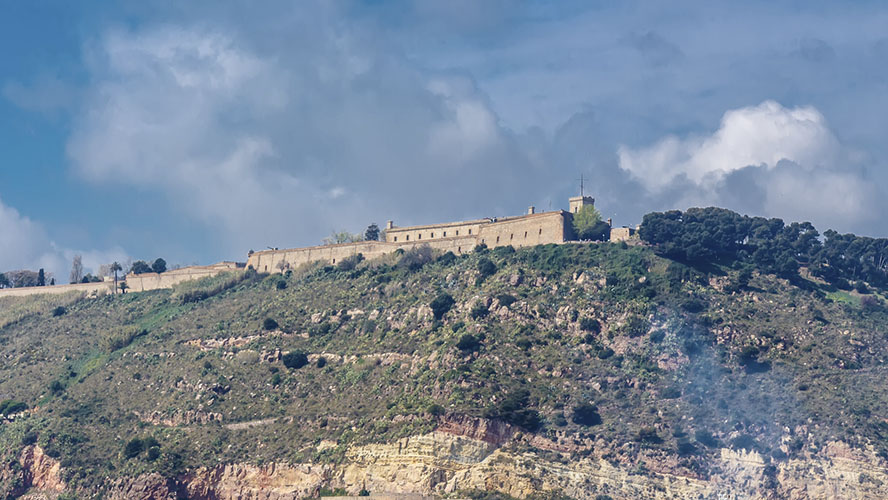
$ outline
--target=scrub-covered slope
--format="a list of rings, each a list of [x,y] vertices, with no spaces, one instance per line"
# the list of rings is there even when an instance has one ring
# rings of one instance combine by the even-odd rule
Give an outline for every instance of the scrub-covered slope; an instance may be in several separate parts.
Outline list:
[[[470,495],[489,489],[520,497],[540,494],[587,498],[678,498],[732,491],[741,496],[815,498],[840,489],[854,499],[888,495],[888,394],[885,390],[888,316],[881,296],[871,290],[843,291],[815,278],[782,278],[725,261],[694,267],[656,255],[651,248],[603,243],[477,250],[468,256],[432,255],[426,248],[373,261],[349,260],[335,267],[308,267],[285,275],[231,274],[167,290],[80,300],[76,297],[8,299],[0,303],[0,397],[7,417],[0,422],[0,491],[11,496],[33,489],[86,497],[101,492],[113,498],[300,498],[338,492],[407,492]]]

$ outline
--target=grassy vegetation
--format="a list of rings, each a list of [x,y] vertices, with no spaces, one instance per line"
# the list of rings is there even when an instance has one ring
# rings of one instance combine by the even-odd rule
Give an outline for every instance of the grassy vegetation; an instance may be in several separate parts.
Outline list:
[[[659,257],[646,248],[601,244],[485,249],[463,256],[404,255],[340,266],[310,266],[285,275],[246,274],[216,277],[167,290],[85,299],[51,297],[0,303],[0,400],[20,402],[32,411],[0,424],[0,456],[8,464],[26,442],[36,442],[63,463],[65,479],[73,485],[99,490],[106,478],[152,471],[173,476],[186,468],[228,461],[341,462],[348,446],[396,439],[432,430],[448,413],[496,418],[547,436],[563,432],[613,444],[599,451],[612,461],[647,452],[677,454],[682,468],[705,473],[708,458],[720,445],[756,449],[777,461],[802,452],[801,444],[786,454],[779,448],[786,429],[807,448],[837,438],[886,452],[888,397],[883,388],[888,340],[883,302],[862,301],[858,292],[842,292],[814,282],[790,281],[728,267],[697,269]],[[321,439],[337,444],[317,451]],[[223,421],[192,416],[220,414]]]

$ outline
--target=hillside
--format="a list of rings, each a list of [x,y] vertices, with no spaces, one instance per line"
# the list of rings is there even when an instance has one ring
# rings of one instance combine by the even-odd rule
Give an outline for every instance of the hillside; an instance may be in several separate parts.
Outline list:
[[[67,498],[305,498],[321,494],[405,492],[478,497],[483,489],[517,497],[624,498],[714,498],[725,490],[740,498],[820,498],[841,493],[846,498],[888,497],[888,394],[885,390],[888,312],[876,286],[846,291],[805,270],[788,276],[737,257],[695,260],[642,246],[603,243],[484,249],[459,257],[420,250],[369,261],[348,260],[335,267],[306,266],[285,275],[227,274],[165,290],[80,300],[77,295],[2,299],[0,312],[0,399],[7,417],[0,424],[0,493],[12,497],[37,489]]]

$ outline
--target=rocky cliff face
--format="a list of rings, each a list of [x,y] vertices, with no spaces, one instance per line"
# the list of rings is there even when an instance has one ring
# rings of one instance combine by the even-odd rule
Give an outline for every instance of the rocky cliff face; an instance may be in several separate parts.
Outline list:
[[[353,495],[364,489],[374,493],[405,493],[446,496],[466,490],[499,491],[520,498],[547,491],[559,492],[578,499],[594,499],[598,495],[608,495],[615,499],[701,498],[706,499],[768,499],[785,498],[799,500],[827,498],[874,499],[888,498],[888,463],[871,453],[852,449],[840,442],[829,443],[819,454],[769,465],[758,453],[723,449],[713,465],[718,472],[707,478],[675,473],[667,456],[634,464],[608,461],[595,453],[578,460],[569,460],[566,455],[538,447],[558,448],[556,442],[545,443],[538,437],[527,436],[506,425],[478,419],[458,418],[445,421],[432,433],[405,438],[392,443],[349,448],[345,463],[337,465],[288,464],[276,463],[262,465],[232,464],[197,470],[180,478],[174,488],[158,475],[145,476],[117,484],[111,499],[175,499],[175,489],[195,500],[293,500],[317,495],[320,488],[342,488]]]

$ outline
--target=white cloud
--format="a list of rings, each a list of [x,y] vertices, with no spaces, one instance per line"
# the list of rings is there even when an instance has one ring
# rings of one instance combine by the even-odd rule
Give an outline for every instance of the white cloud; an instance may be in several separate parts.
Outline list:
[[[786,108],[773,101],[766,101],[759,105],[732,110],[724,114],[719,128],[713,134],[683,138],[669,136],[648,147],[635,150],[622,146],[618,150],[619,166],[647,189],[647,196],[659,197],[681,207],[695,205],[719,205],[747,212],[793,220],[810,220],[823,227],[865,230],[874,219],[872,207],[879,204],[879,192],[860,163],[858,156],[840,143],[830,129],[823,115],[813,107]]]
[[[38,223],[22,215],[15,209],[6,205],[0,199],[0,268],[0,272],[22,269],[36,270],[42,268],[56,279],[56,283],[66,283],[69,275],[70,265],[75,255],[82,255],[84,267],[91,272],[97,272],[99,266],[115,261],[125,262],[127,253],[119,247],[105,250],[88,250],[84,251],[62,248],[52,241],[44,228]]]
[[[471,208],[499,206],[520,188],[533,191],[533,184],[518,181],[527,177],[509,175],[526,166],[483,95],[469,77],[424,73],[353,32],[306,26],[307,33],[294,28],[298,40],[279,39],[280,52],[264,53],[235,36],[201,28],[169,26],[138,32],[117,31],[106,36],[90,57],[92,77],[82,111],[76,117],[67,152],[78,174],[96,183],[119,184],[162,191],[183,214],[228,236],[229,252],[244,252],[251,246],[312,243],[335,228],[366,225],[389,218],[418,222],[478,213]],[[513,190],[493,195],[484,187],[494,181]],[[455,171],[464,176],[462,185],[452,182]],[[469,201],[461,204],[445,203],[458,197]],[[520,198],[515,210],[529,202]]]
[[[683,176],[698,184],[710,183],[733,171],[749,166],[763,165],[770,169],[776,167],[781,160],[789,160],[812,170],[835,165],[841,154],[838,142],[828,127],[822,114],[812,107],[803,107],[788,109],[773,101],[766,101],[759,105],[729,111],[724,114],[719,129],[710,136],[681,138],[670,136],[649,147],[636,150],[621,145],[618,151],[620,167],[629,172],[652,192],[667,187],[676,177]]]

